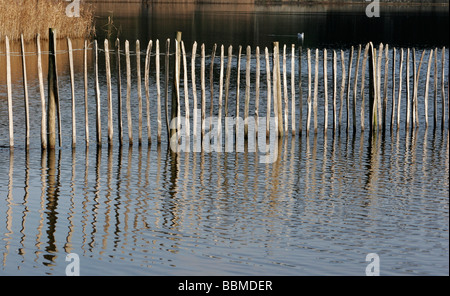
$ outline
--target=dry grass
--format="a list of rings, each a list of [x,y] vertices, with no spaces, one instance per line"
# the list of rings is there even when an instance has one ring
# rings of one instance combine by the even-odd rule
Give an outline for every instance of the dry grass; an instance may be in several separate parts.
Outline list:
[[[71,3],[63,0],[0,0],[0,37],[7,35],[11,39],[20,39],[20,35],[23,34],[25,40],[31,40],[39,33],[42,39],[48,39],[48,28],[55,28],[58,37],[82,38],[86,38],[93,34],[94,30],[93,21],[94,17],[92,7],[81,1],[80,8],[80,17],[68,17],[66,14],[66,6]]]

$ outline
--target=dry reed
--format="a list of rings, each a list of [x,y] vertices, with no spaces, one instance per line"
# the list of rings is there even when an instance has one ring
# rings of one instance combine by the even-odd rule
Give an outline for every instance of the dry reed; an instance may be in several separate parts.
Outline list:
[[[25,40],[33,40],[39,33],[42,39],[48,39],[48,29],[52,28],[56,29],[58,38],[84,38],[88,37],[94,33],[94,18],[92,6],[82,2],[80,6],[80,17],[68,17],[66,14],[66,8],[69,2],[58,0],[48,0],[44,1],[34,0],[0,0],[0,36],[7,36],[13,40],[19,39],[22,33]]]

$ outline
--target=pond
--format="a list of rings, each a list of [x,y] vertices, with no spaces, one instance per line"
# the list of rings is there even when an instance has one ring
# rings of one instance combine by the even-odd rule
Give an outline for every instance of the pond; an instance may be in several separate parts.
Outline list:
[[[108,146],[105,133],[103,147],[95,146],[95,80],[89,80],[89,123],[91,143],[88,149],[84,143],[83,76],[82,51],[74,52],[77,101],[77,149],[71,149],[70,80],[66,57],[59,57],[61,103],[63,131],[61,148],[41,152],[39,135],[40,119],[39,85],[34,66],[30,66],[29,83],[32,137],[29,150],[24,147],[24,121],[21,67],[13,68],[15,148],[9,150],[5,73],[0,76],[0,113],[3,120],[0,125],[0,248],[2,255],[0,275],[66,275],[67,254],[78,254],[81,275],[354,275],[366,275],[367,254],[375,253],[380,257],[380,275],[449,275],[449,247],[449,133],[446,123],[434,125],[430,110],[430,126],[407,131],[403,127],[372,136],[367,130],[333,132],[332,128],[316,134],[288,135],[272,144],[277,148],[275,162],[261,163],[262,154],[247,147],[234,151],[172,153],[164,131],[162,143],[158,145],[152,133],[152,144],[118,146],[116,133],[113,146]],[[448,7],[381,7],[380,18],[367,19],[364,5],[338,7],[322,5],[298,6],[127,4],[103,4],[96,6],[98,40],[111,39],[130,40],[131,50],[135,50],[135,40],[140,39],[143,51],[149,40],[159,39],[164,51],[164,41],[181,31],[189,53],[194,41],[205,46],[209,55],[214,44],[237,47],[272,47],[273,41],[300,46],[296,33],[305,32],[303,58],[307,48],[342,50],[348,59],[350,47],[371,41],[395,47],[414,47],[420,52],[438,47],[440,63],[442,46],[448,48]],[[100,63],[100,88],[104,100],[107,93],[103,59]],[[136,78],[133,74],[132,109],[137,108]],[[155,94],[155,72],[153,63],[150,77],[151,93]],[[107,128],[107,108],[102,105],[102,125]],[[93,59],[89,55],[89,76],[94,74]],[[242,67],[241,93],[245,92],[245,73]],[[448,73],[448,49],[445,53],[444,72]],[[76,40],[73,48],[82,48],[84,41]],[[323,105],[319,110],[319,122],[323,123]],[[157,123],[154,115],[151,120],[153,134]],[[26,50],[33,53],[35,44],[29,43]],[[321,83],[319,97],[323,101],[323,87]],[[262,83],[261,98],[267,95]],[[0,65],[4,67],[4,56],[0,55]],[[65,42],[59,42],[60,49],[66,48]],[[117,85],[117,78],[113,74],[112,84]],[[154,107],[156,98],[152,94],[151,103]],[[267,107],[262,98],[260,109]],[[235,102],[229,101],[234,114]],[[232,74],[236,75],[236,58]],[[109,15],[113,22],[106,26]],[[20,66],[20,57],[13,57]],[[233,79],[231,89],[237,88]],[[32,55],[28,61],[36,63]],[[422,106],[418,114],[425,114]],[[137,70],[133,59],[132,70]]]

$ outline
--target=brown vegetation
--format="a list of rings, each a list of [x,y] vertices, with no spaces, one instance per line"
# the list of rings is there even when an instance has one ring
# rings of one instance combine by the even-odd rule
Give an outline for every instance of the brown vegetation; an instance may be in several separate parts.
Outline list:
[[[87,37],[94,33],[93,21],[94,17],[92,7],[82,2],[80,6],[80,17],[68,17],[66,14],[66,6],[71,3],[61,0],[0,0],[0,36],[7,36],[11,39],[20,39],[20,35],[23,34],[26,41],[35,38],[38,33],[40,34],[42,39],[48,39],[48,28],[55,28],[57,32],[57,37],[65,37],[76,38]]]

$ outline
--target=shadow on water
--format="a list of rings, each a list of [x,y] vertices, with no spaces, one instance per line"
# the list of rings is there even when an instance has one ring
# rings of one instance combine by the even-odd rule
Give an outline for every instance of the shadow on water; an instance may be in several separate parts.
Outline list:
[[[135,146],[65,151],[61,150],[44,151],[40,154],[31,150],[24,153],[20,150],[1,151],[2,163],[10,162],[2,170],[1,189],[4,194],[0,204],[2,215],[2,264],[0,274],[64,274],[65,254],[73,252],[85,258],[83,267],[84,274],[203,274],[207,269],[213,274],[241,273],[250,275],[254,266],[282,274],[354,274],[359,267],[352,266],[353,256],[344,250],[352,249],[365,251],[373,247],[388,251],[384,258],[385,274],[432,274],[446,272],[448,265],[434,263],[448,255],[448,246],[442,240],[448,233],[444,218],[448,217],[449,159],[448,133],[417,130],[406,136],[398,133],[370,136],[363,133],[358,137],[353,134],[297,137],[286,137],[278,142],[278,157],[275,163],[260,164],[258,160],[261,155],[249,151],[248,146],[243,153],[175,153],[163,146]],[[400,267],[395,262],[412,248],[417,248],[425,251]],[[420,224],[427,229],[427,240]]]

